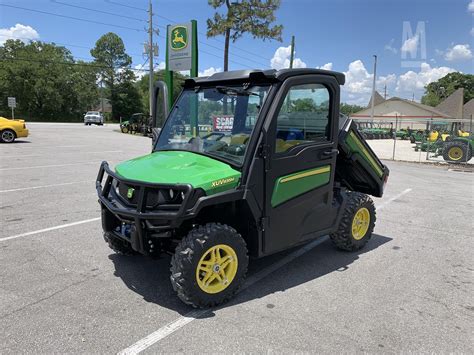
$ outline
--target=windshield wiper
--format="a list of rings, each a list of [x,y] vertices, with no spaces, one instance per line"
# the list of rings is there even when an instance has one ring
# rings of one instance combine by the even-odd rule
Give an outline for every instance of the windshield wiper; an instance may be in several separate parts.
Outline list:
[[[237,88],[233,87],[221,86],[216,86],[216,90],[222,93],[230,95],[231,94],[240,95],[244,95],[248,96],[252,95],[260,97],[260,95],[254,92],[250,91],[248,91],[248,89]]]

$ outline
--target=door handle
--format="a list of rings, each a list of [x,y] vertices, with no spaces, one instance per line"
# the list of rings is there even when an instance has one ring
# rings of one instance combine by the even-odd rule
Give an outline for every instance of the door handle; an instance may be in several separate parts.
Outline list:
[[[338,154],[338,149],[332,149],[330,150],[325,151],[324,150],[323,155],[327,156],[331,156],[337,154]]]

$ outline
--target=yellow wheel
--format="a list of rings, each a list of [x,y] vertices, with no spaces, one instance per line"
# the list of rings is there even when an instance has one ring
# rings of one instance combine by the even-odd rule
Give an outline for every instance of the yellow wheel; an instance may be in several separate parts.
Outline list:
[[[370,214],[368,209],[364,207],[358,210],[355,215],[352,222],[352,227],[351,229],[353,238],[356,240],[361,240],[366,234],[369,228],[370,222]]]
[[[448,151],[448,155],[451,160],[456,161],[462,159],[463,155],[463,151],[460,147],[456,146],[455,147],[451,147]]]
[[[248,264],[247,248],[244,239],[232,227],[215,222],[193,228],[179,243],[171,260],[171,283],[178,296],[184,303],[201,308],[216,306],[229,300],[237,291],[244,280]]]
[[[470,147],[468,142],[456,140],[454,140],[445,143],[443,150],[443,159],[449,163],[457,163],[468,162],[472,157],[472,148]]]
[[[236,253],[229,245],[220,244],[210,248],[201,258],[196,269],[196,279],[199,286],[205,293],[213,294],[221,292],[231,284],[237,272],[238,266],[238,261]]]
[[[369,240],[371,238],[375,223],[375,207],[373,202],[369,196],[358,192],[348,192],[346,195],[347,200],[345,208],[338,227],[336,231],[330,234],[330,237],[335,246],[343,250],[350,251],[354,251],[362,248]]]

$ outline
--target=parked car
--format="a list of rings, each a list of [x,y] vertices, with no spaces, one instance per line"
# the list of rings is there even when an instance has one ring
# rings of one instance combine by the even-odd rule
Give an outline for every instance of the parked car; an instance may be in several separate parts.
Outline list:
[[[103,117],[102,113],[101,113],[97,111],[88,111],[84,116],[84,124],[87,125],[95,124],[98,125],[103,125],[104,121],[104,117]]]
[[[21,138],[28,137],[29,132],[27,128],[24,120],[18,119],[15,120],[2,117],[0,117],[0,142],[9,143],[14,142],[16,138]]]

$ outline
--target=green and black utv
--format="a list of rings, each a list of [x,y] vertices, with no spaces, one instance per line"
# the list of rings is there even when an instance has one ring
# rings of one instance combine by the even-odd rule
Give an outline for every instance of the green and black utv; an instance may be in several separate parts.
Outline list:
[[[187,79],[180,94],[154,142],[152,153],[118,164],[113,170],[103,161],[96,181],[105,240],[114,251],[124,254],[141,254],[155,256],[166,253],[171,254],[171,284],[181,300],[195,307],[208,307],[220,304],[230,299],[243,283],[250,258],[259,258],[329,235],[336,246],[349,252],[364,246],[371,237],[375,222],[375,206],[369,195],[381,197],[389,172],[366,143],[353,122],[339,117],[340,86],[346,80],[342,73],[315,69],[284,69],[280,70],[249,70],[218,73],[209,77]],[[161,92],[156,87],[153,118],[156,123],[157,102]]]

